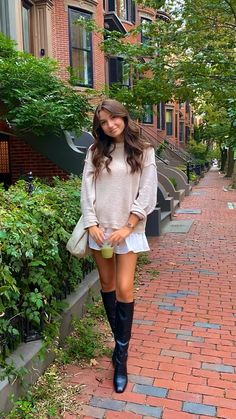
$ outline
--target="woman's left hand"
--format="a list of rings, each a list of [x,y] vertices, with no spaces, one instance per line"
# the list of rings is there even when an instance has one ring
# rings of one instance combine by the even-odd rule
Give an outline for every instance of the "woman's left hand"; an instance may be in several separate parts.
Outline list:
[[[111,245],[114,246],[118,245],[127,237],[131,234],[133,230],[131,228],[124,226],[126,227],[122,227],[122,228],[115,231],[110,235],[108,240]]]

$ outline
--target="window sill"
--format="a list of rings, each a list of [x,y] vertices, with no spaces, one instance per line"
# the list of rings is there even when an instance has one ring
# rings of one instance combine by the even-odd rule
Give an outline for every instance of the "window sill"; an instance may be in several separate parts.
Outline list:
[[[43,3],[47,5],[51,8],[53,7],[53,0],[44,0],[44,1]],[[40,5],[42,4],[42,0],[35,0],[34,2],[32,1],[29,2],[33,5],[35,4],[35,5],[39,4]]]
[[[133,26],[137,23],[129,21],[128,21],[124,19],[120,19],[122,23],[128,24],[129,26]]]
[[[89,9],[89,11],[95,12],[95,9],[98,5],[98,1],[96,0],[84,0],[80,1],[76,0],[64,0],[65,10],[66,12],[68,7],[83,8],[87,9],[86,8],[86,5]]]
[[[71,88],[75,91],[85,91],[89,89],[93,90],[94,88],[92,86],[74,85],[72,86],[71,84]]]

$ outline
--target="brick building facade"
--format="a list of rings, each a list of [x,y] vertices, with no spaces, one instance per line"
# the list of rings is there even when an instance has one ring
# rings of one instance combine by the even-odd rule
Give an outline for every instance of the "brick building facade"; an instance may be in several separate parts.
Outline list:
[[[60,69],[58,76],[67,81],[69,77],[68,66],[73,70],[74,89],[80,91],[91,87],[97,91],[114,82],[128,83],[123,74],[123,63],[120,57],[105,57],[99,46],[101,39],[98,34],[89,34],[78,25],[72,23],[80,17],[87,19],[93,18],[99,26],[124,32],[144,20],[148,21],[158,18],[169,18],[162,12],[157,13],[153,10],[141,8],[131,0],[2,0],[0,7],[0,30],[17,42],[19,50],[29,52],[38,57],[49,56],[58,60]],[[46,177],[53,175],[67,175],[50,161],[36,152],[27,144],[13,136],[10,136],[6,125],[0,124],[0,182],[5,175],[8,183],[14,181],[31,170],[35,176]],[[161,103],[154,107],[147,105],[146,113],[143,122],[143,132],[149,133],[160,141],[167,140],[177,146],[184,147],[192,132],[192,107],[187,103],[180,104],[175,102]],[[9,160],[8,165],[4,165],[4,158]],[[3,173],[8,167],[9,173]]]

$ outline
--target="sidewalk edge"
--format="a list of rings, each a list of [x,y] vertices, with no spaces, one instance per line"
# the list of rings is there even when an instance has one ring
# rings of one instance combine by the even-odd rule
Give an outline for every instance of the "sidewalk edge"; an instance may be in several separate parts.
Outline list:
[[[87,302],[92,301],[92,297],[99,294],[100,286],[97,270],[94,270],[86,276],[78,288],[65,299],[68,304],[68,308],[63,312],[61,321],[60,334],[60,342],[70,333],[71,327],[71,321],[73,317],[80,318],[83,316],[86,310],[85,305]],[[39,352],[42,347],[42,342],[39,340],[33,342],[23,343],[14,351],[8,359],[14,362],[14,365],[18,368],[24,367],[29,371],[24,377],[24,384],[28,383],[31,384],[35,383],[38,378],[53,361],[56,356],[50,351],[46,354],[44,359],[40,360],[38,356]],[[7,413],[13,406],[13,405],[9,398],[13,395],[16,399],[23,395],[27,392],[27,388],[17,380],[11,384],[10,384],[7,379],[0,381],[0,417],[2,412]]]

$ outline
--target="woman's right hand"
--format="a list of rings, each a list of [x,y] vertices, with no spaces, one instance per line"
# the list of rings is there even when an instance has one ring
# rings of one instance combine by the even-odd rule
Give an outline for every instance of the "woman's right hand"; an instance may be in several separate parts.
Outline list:
[[[103,230],[96,225],[95,225],[88,228],[89,234],[92,238],[97,244],[97,245],[102,246],[104,241],[104,234]]]

